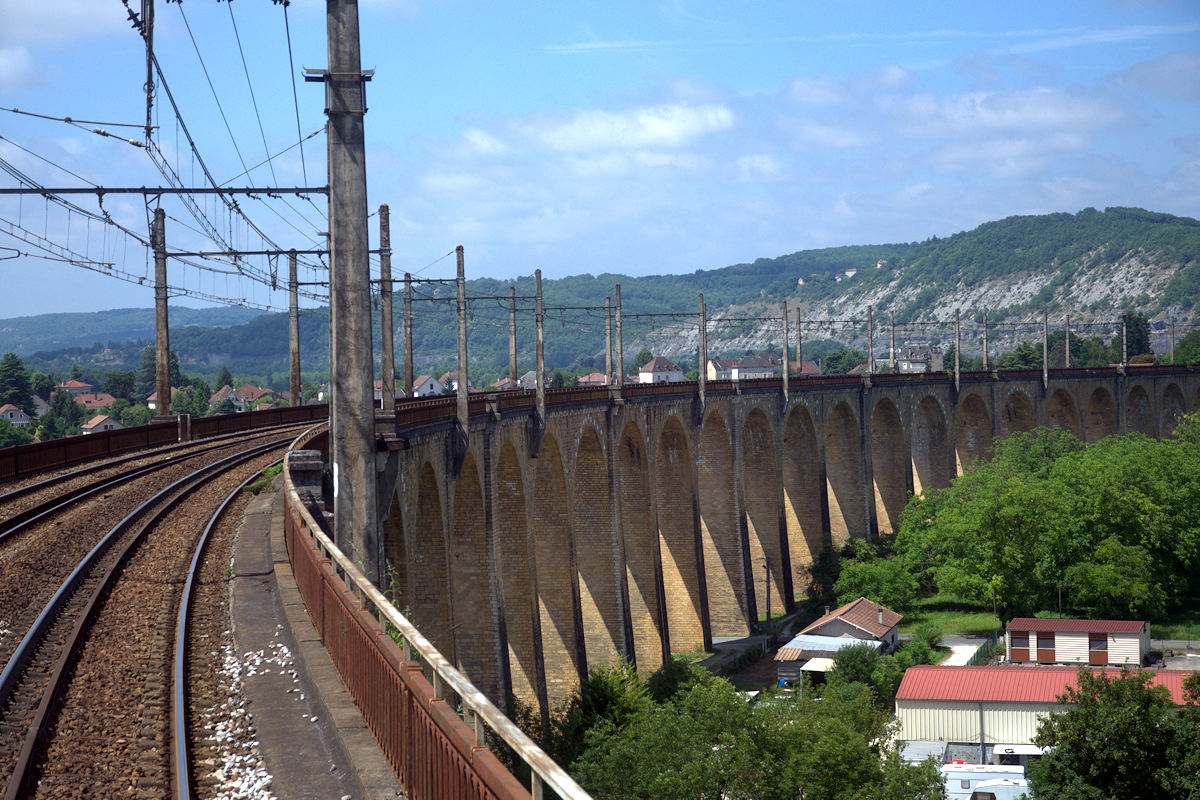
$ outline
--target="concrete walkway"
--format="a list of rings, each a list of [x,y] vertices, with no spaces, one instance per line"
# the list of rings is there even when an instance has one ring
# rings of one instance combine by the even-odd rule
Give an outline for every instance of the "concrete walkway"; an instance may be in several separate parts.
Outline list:
[[[943,646],[950,648],[951,652],[947,658],[940,662],[940,666],[950,666],[967,665],[977,652],[987,641],[987,637],[961,636],[944,636],[942,642]]]

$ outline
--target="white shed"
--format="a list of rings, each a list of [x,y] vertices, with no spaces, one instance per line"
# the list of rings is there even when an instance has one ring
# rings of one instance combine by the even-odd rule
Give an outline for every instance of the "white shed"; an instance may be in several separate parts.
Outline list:
[[[1096,666],[1113,665],[1141,666],[1145,661],[1150,645],[1149,625],[1144,621],[1017,618],[1009,622],[1005,639],[1007,659],[1014,662],[1063,663],[1088,664]]]

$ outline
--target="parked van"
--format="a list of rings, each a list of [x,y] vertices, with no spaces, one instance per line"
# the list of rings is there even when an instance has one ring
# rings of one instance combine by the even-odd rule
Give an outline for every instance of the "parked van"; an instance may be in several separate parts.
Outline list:
[[[1025,776],[1024,767],[1012,765],[972,764],[962,762],[952,762],[942,766],[941,771],[947,800],[972,800],[974,791],[980,782],[1007,778],[1024,780]],[[996,795],[998,800],[1002,795]]]
[[[969,800],[1019,800],[1028,796],[1028,780],[1008,777],[978,781],[974,789]]]

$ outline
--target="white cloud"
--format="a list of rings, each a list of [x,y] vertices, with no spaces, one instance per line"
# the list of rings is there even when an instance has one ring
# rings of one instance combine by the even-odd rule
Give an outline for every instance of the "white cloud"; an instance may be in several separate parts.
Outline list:
[[[36,75],[35,65],[29,50],[24,47],[0,47],[0,91],[13,91],[25,84]]]
[[[463,132],[462,139],[470,151],[483,155],[491,156],[504,154],[509,150],[508,146],[498,138],[487,132],[476,128],[471,128]]]
[[[30,2],[26,0],[0,0],[0,44],[19,43],[24,45],[61,44],[82,38],[98,36],[128,30],[129,23],[125,9],[118,3],[101,3],[94,0],[55,0],[51,2]]]
[[[823,124],[810,120],[802,120],[782,126],[795,138],[795,143],[842,149],[861,147],[875,141],[877,137],[873,132],[840,125]]]
[[[778,180],[785,176],[785,168],[774,156],[767,154],[740,156],[734,164],[740,180],[746,182],[753,182],[763,180]]]
[[[577,112],[568,119],[560,121],[524,123],[521,128],[527,136],[554,150],[569,152],[582,152],[604,150],[632,150],[663,147],[678,148],[708,134],[732,129],[735,121],[733,113],[725,105],[662,105],[615,113],[595,110]]]
[[[1105,100],[1076,94],[1058,89],[1039,89],[996,92],[971,92],[939,97],[928,92],[904,97],[888,96],[880,98],[879,106],[882,111],[898,116],[905,122],[911,134],[922,137],[952,134],[985,135],[998,132],[1023,132],[1090,131],[1107,128],[1125,120],[1123,112]]]
[[[1087,138],[1078,134],[1063,132],[1035,139],[1027,138],[1000,138],[991,140],[954,142],[940,149],[933,157],[933,165],[941,171],[951,173],[973,172],[983,169],[998,177],[1013,178],[1035,175],[1047,167],[1052,156],[1064,153],[1083,150],[1087,145]]]
[[[1150,93],[1173,99],[1192,100],[1200,98],[1200,51],[1186,50],[1173,53],[1156,60],[1133,65],[1117,76],[1113,83],[1116,88],[1135,93]]]
[[[836,105],[843,101],[844,89],[831,79],[823,77],[817,78],[798,77],[794,79],[784,92],[786,99],[797,104],[809,107],[828,107]]]

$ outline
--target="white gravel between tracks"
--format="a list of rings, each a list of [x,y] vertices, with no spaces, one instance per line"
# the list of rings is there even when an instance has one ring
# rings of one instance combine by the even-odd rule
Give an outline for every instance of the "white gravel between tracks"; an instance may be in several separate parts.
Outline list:
[[[279,641],[273,641],[268,648],[246,652],[240,658],[233,650],[232,643],[226,643],[222,649],[221,677],[225,680],[227,697],[219,712],[208,715],[215,718],[212,734],[219,755],[218,759],[209,759],[205,765],[214,768],[200,780],[212,785],[219,800],[277,800],[270,790],[272,777],[267,770],[260,752],[256,732],[246,708],[242,690],[245,678],[272,671],[289,677],[298,684],[291,651]]]

